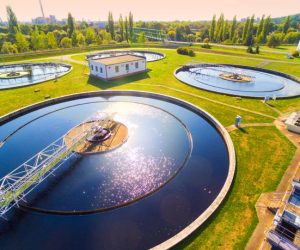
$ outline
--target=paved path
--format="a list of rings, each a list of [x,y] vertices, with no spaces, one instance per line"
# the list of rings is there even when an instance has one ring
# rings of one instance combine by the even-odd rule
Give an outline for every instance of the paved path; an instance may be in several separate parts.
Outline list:
[[[271,61],[269,60],[265,60],[261,62],[255,67],[263,68],[261,67],[263,67]]]
[[[73,63],[82,65],[87,66],[88,66],[88,65],[87,61],[84,61],[72,59],[70,55],[65,55],[61,57],[60,58],[64,61],[68,61]]]
[[[239,110],[262,116],[273,119],[276,119],[277,117],[260,112],[256,111],[255,111],[238,106],[225,103],[215,100],[199,95],[195,94],[185,91],[175,88],[164,85],[156,84],[135,83],[134,83],[135,85],[146,86],[154,86],[171,90],[178,92],[195,97],[201,99],[217,104],[225,106]]]
[[[251,123],[247,124],[240,124],[240,128],[251,127],[266,127],[275,126],[275,124],[273,123]],[[229,125],[231,126],[227,126],[226,129],[229,132],[231,132],[238,129],[235,125]]]

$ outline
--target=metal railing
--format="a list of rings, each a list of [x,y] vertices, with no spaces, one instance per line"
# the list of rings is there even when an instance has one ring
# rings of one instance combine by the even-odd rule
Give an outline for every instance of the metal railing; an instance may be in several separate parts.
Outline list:
[[[88,137],[89,137],[98,126],[103,126],[112,119],[112,116],[108,116],[104,119],[98,118],[99,119],[91,118],[87,119],[82,123],[93,121],[93,125],[86,129],[82,127],[82,129],[74,136],[64,135],[55,141],[11,172],[4,176],[0,181],[0,217],[5,218],[5,214],[12,208],[18,205],[19,201],[25,201],[24,198],[35,188],[58,168],[62,165],[65,160],[71,157],[74,153],[74,149],[84,141]],[[66,137],[71,143],[66,144],[65,141]]]

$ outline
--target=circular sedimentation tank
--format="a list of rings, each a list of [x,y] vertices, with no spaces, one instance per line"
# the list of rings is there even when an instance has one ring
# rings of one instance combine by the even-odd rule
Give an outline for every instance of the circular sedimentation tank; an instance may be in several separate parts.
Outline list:
[[[18,111],[1,118],[1,140],[9,136],[0,149],[0,177],[4,176],[35,154],[60,137],[68,135],[74,136],[79,126],[89,126],[96,121],[83,122],[98,112],[115,115],[102,127],[115,134],[117,129],[114,125],[124,126],[116,147],[111,150],[101,150],[92,154],[82,154],[81,148],[75,148],[75,153],[64,161],[63,165],[36,188],[21,205],[21,209],[15,208],[11,211],[10,221],[0,221],[0,244],[3,249],[18,249],[21,245],[23,249],[53,249],[53,242],[58,238],[62,239],[59,243],[59,249],[148,249],[153,247],[168,248],[181,241],[207,220],[225,198],[233,179],[235,170],[235,157],[233,145],[228,134],[219,122],[206,112],[184,101],[166,96],[146,92],[128,91],[102,91],[77,94],[47,101]],[[103,141],[109,142],[110,137]]]
[[[50,80],[56,79],[70,72],[72,68],[72,66],[66,64],[49,62],[49,63],[12,64],[4,65],[0,66],[0,90],[5,89],[21,87],[35,84]]]
[[[280,98],[284,98],[298,96],[300,95],[300,80],[295,77],[279,72],[270,70],[252,67],[236,65],[199,64],[195,65],[186,65],[176,70],[175,73],[176,78],[185,83],[197,88],[210,91],[229,95],[246,97],[261,98],[269,97]]]
[[[147,62],[151,62],[161,60],[166,56],[162,53],[152,51],[134,50],[115,50],[111,51],[105,51],[93,54],[87,56],[87,59],[97,59],[111,57],[115,56],[128,55],[128,54],[131,55],[141,56],[145,57]]]

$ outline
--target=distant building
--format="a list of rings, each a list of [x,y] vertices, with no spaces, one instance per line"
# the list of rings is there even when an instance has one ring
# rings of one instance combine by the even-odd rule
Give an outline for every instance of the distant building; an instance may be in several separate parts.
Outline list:
[[[146,71],[146,58],[141,56],[129,55],[124,55],[120,56],[115,56],[106,58],[94,59],[89,59],[90,75],[102,79],[106,80],[110,80],[139,73]]]
[[[49,18],[49,23],[56,23],[57,21],[55,16],[54,15],[50,15]]]
[[[46,22],[45,18],[41,17],[37,17],[33,19],[32,20],[32,24],[37,24],[38,25],[43,24],[47,23]]]
[[[90,22],[91,26],[92,26],[102,29],[104,29],[106,26],[107,22],[103,21],[96,21],[91,23]]]
[[[56,17],[54,15],[50,15],[50,16],[45,18],[43,17],[37,17],[33,19],[32,20],[32,24],[37,24],[37,25],[41,24],[52,23],[57,23]]]
[[[298,52],[300,52],[300,41],[299,41],[297,49]]]

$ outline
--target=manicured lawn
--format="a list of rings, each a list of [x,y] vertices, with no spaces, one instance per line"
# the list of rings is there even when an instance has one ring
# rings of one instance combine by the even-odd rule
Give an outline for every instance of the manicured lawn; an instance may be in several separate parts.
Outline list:
[[[50,95],[52,98],[74,93],[110,89],[135,90],[149,91],[172,96],[188,101],[211,113],[225,126],[233,124],[236,114],[243,116],[243,123],[271,123],[279,115],[260,100],[254,99],[240,98],[212,93],[191,87],[178,81],[173,74],[175,69],[189,62],[201,62],[239,64],[256,66],[263,62],[261,58],[255,58],[246,54],[242,57],[233,56],[224,54],[204,53],[198,52],[194,58],[177,54],[175,50],[165,49],[152,49],[166,54],[166,59],[148,64],[149,72],[109,82],[105,82],[88,76],[89,69],[82,64],[72,63],[73,71],[56,82],[51,81],[27,87],[0,91],[0,116],[22,107],[45,100],[45,96]],[[191,237],[179,246],[179,249],[185,248],[190,249],[243,249],[255,227],[257,220],[254,206],[257,199],[262,192],[274,190],[279,182],[295,151],[294,146],[274,127],[249,127],[249,128],[232,132],[231,136],[236,147],[237,159],[237,172],[232,189],[226,200],[218,211]],[[300,76],[299,65],[282,62],[269,63],[264,67]],[[277,108],[284,111],[300,108],[300,98],[285,100],[278,100],[273,104]],[[71,56],[73,60],[84,61],[85,54]],[[51,58],[51,61],[61,61],[62,57]],[[39,61],[49,61],[49,59],[39,59]],[[39,88],[40,92],[34,93],[35,89]]]
[[[237,156],[237,171],[233,186],[226,200],[218,211],[199,229],[190,237],[177,247],[177,249],[244,249],[255,227],[258,222],[255,209],[255,203],[262,192],[268,192],[275,189],[294,154],[295,150],[294,146],[274,127],[254,127],[248,128],[243,131],[238,130],[231,133],[231,137],[234,143]]]

